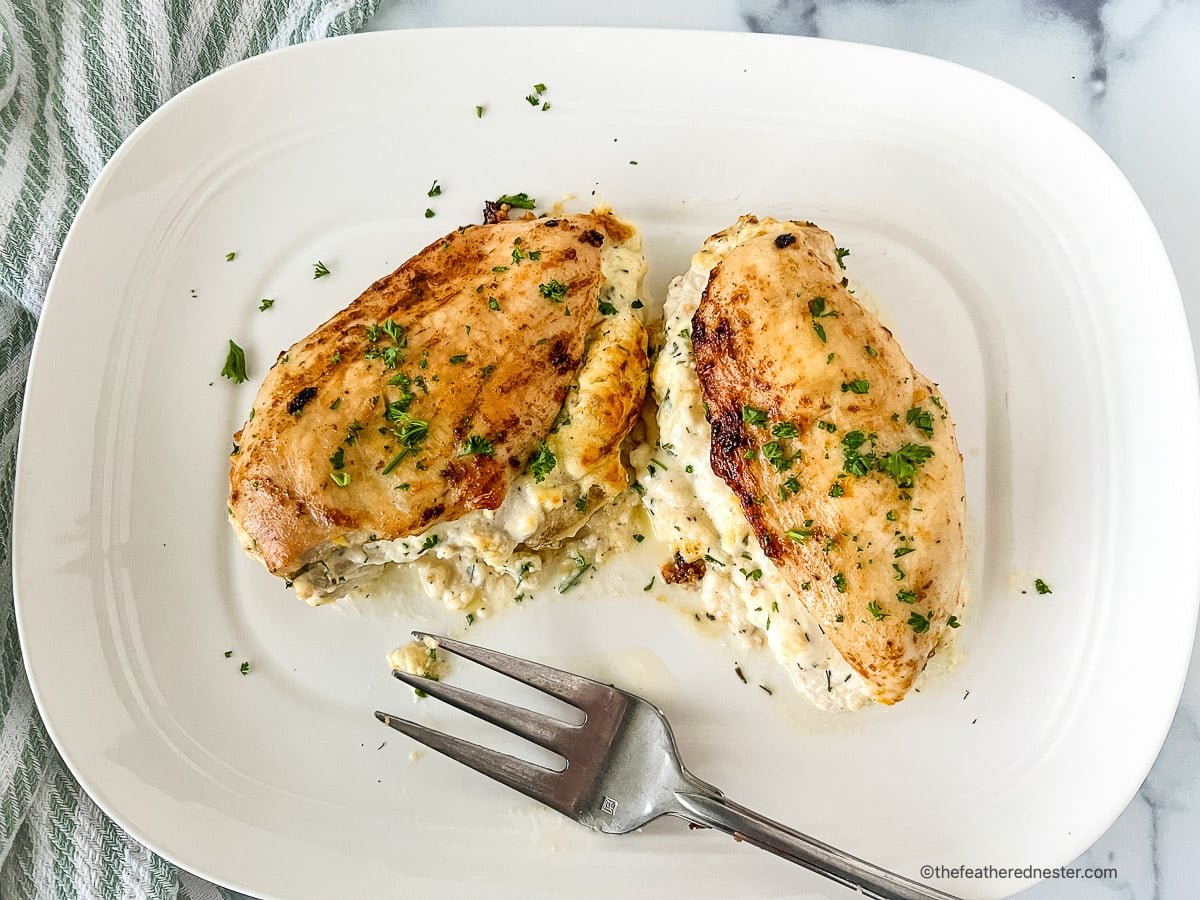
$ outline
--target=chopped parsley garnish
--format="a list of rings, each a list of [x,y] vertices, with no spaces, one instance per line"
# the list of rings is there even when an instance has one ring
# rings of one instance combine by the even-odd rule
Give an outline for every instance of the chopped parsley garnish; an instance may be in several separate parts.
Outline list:
[[[952,628],[958,628],[961,624],[958,619],[957,616],[951,615],[948,619],[946,623],[947,627]]]
[[[470,435],[464,445],[459,456],[494,456],[494,449],[492,441],[483,436],[477,435]]]
[[[809,311],[813,319],[813,329],[823,343],[827,341],[827,337],[823,325],[816,320],[821,318],[838,316],[837,312],[827,308],[825,298],[819,296],[811,299],[808,304]]]
[[[821,420],[817,421],[817,428],[830,433],[836,432],[837,428],[835,424]]]
[[[224,652],[224,657],[228,659],[229,658],[233,655],[233,651],[232,650],[228,650]]]
[[[841,389],[843,393],[848,391],[860,395],[869,393],[869,381],[865,379],[856,379],[856,380],[841,383]]]
[[[496,201],[498,205],[506,205],[512,208],[517,208],[531,210],[535,208],[536,200],[529,197],[526,193],[522,192],[514,195],[501,195]]]
[[[763,410],[746,405],[742,406],[742,421],[749,425],[757,427],[765,427],[768,422],[768,418],[767,413]]]
[[[538,94],[545,93],[547,89],[545,84],[539,83],[534,86],[534,91]]]
[[[779,471],[785,471],[791,468],[793,461],[793,457],[787,456],[783,449],[781,444],[777,441],[771,441],[762,445],[761,450],[762,456]]]
[[[275,301],[269,298],[262,298],[258,307],[259,311],[264,311],[270,308],[274,305]]]
[[[892,522],[896,522],[898,517],[895,510],[889,510],[885,517],[887,521]]]
[[[798,494],[800,490],[800,485],[798,481],[795,477],[789,477],[779,488],[779,499],[783,501],[788,499],[790,495]],[[687,471],[691,471],[690,465]]]
[[[477,118],[482,118],[486,110],[486,105],[476,105],[475,110]]]
[[[399,363],[404,361],[399,352],[402,348],[395,346],[383,348],[373,347],[367,349],[363,356],[367,359],[379,359],[383,361],[385,368],[390,369],[396,369]]]
[[[894,571],[894,577],[896,581],[900,581],[905,580],[906,574],[902,568],[897,564],[893,562],[892,566]]]
[[[617,308],[611,303],[607,301],[600,301],[598,307],[600,313],[604,315],[612,315],[617,312]]]
[[[395,344],[400,347],[407,347],[407,341],[405,328],[389,318],[381,327],[383,332],[388,335]]]
[[[1051,588],[1047,585],[1045,581],[1038,577],[1033,583],[1038,594],[1051,594],[1052,592]]]
[[[233,251],[229,251],[231,252],[226,253],[225,258],[228,263],[232,261],[237,257],[237,253]]]
[[[408,409],[415,398],[415,394],[407,393],[396,400],[387,402],[384,412],[384,416],[385,420],[403,425],[409,421],[407,414]]]
[[[874,357],[878,357],[878,352],[873,346],[869,345],[865,345],[864,350],[868,356]]]
[[[807,542],[812,535],[813,531],[809,525],[803,528],[791,529],[784,532],[786,537],[799,544],[803,544]],[[811,524],[811,519],[807,521]]]
[[[557,466],[557,460],[554,453],[544,441],[531,456],[529,462],[529,469],[535,478],[535,482],[540,483]]]
[[[458,365],[466,362],[468,358],[468,354],[463,353],[454,355],[449,358],[450,365]]]
[[[542,297],[552,300],[554,302],[561,302],[568,293],[569,286],[557,280],[553,280],[539,285],[539,292]]]
[[[844,495],[844,489],[840,482],[834,482],[830,488],[828,495],[834,498],[840,497]]]
[[[399,387],[402,392],[401,396],[398,400],[389,402],[385,413],[385,417],[394,410],[405,413],[415,398],[415,394],[411,390],[411,379],[404,373],[400,372],[386,380],[389,386]]]
[[[876,458],[874,453],[860,453],[859,451],[863,444],[873,439],[874,435],[868,435],[861,431],[855,430],[846,433],[842,438],[843,452],[843,468],[845,472],[860,477],[864,476],[876,465]]]
[[[245,675],[250,672],[250,665],[248,661],[244,661],[239,665],[239,670],[240,674]]]
[[[440,541],[440,536],[436,534],[430,534],[424,541],[420,549],[420,552],[424,552],[436,546]]]
[[[364,424],[356,419],[351,422],[347,428],[347,436],[344,441],[348,445],[352,445],[356,442],[358,435],[364,428]]]
[[[909,604],[913,604],[919,598],[916,592],[901,589],[897,592],[896,597],[899,602]]]
[[[490,310],[495,311],[499,311],[500,307],[497,299],[493,296],[489,296],[488,301],[488,305]]]
[[[893,558],[899,558],[915,551],[915,548],[910,546],[906,546],[902,547],[899,547],[894,550]]]
[[[329,457],[329,461],[332,467],[335,471],[344,469],[345,465],[344,458],[344,446],[339,446],[335,452]]]
[[[330,269],[321,261],[319,260],[313,264],[314,274],[314,279],[318,279],[326,276],[330,274]]]
[[[917,407],[908,410],[906,414],[906,422],[914,427],[928,438],[932,438],[933,434],[933,417],[931,413]]]
[[[424,217],[428,219],[435,217],[436,213],[432,208],[426,208],[424,212]]]
[[[772,435],[778,438],[787,439],[799,437],[799,430],[797,426],[789,422],[782,422],[773,426],[771,430]]]
[[[912,628],[915,633],[923,633],[928,631],[930,623],[930,619],[913,610],[907,622],[907,624]]]
[[[635,542],[640,543],[645,540],[645,535],[638,533],[633,533],[632,538]]]
[[[757,568],[752,570],[747,570],[743,568],[739,568],[739,572],[748,580],[757,581],[761,579],[762,575],[762,570]]]
[[[588,504],[588,499],[585,495],[578,498],[575,502],[575,509],[578,511],[586,511]]]
[[[868,612],[873,616],[876,621],[881,621],[889,615],[883,612],[876,601],[872,600],[867,606]]]
[[[364,326],[366,339],[371,342],[374,343],[379,341],[383,333],[380,325],[374,323]]]
[[[879,470],[892,477],[900,488],[911,488],[917,469],[931,458],[934,454],[933,449],[925,445],[909,443],[902,446],[892,453],[886,454],[879,459],[878,466]]]
[[[246,364],[244,350],[233,341],[229,339],[227,358],[220,374],[237,384],[247,381]]]
[[[404,447],[393,458],[382,471],[383,475],[389,474],[403,458],[419,446],[428,437],[429,421],[416,419],[405,413],[401,413],[394,419],[398,427],[394,426],[391,430]]]
[[[643,589],[644,592],[649,592],[653,587],[657,576],[653,576]]]
[[[846,268],[844,261],[845,256],[850,255],[851,251],[845,248],[837,247],[835,249],[836,259],[837,263],[841,269],[845,270]]]
[[[502,273],[508,271],[509,267],[507,266],[495,266],[491,269],[493,273]]]
[[[839,572],[834,575],[832,580],[836,589],[840,593],[846,593],[846,580],[844,575]]]
[[[572,551],[570,555],[575,564],[575,571],[565,580],[559,585],[558,589],[559,593],[564,593],[579,583],[582,577],[591,567],[591,563],[581,554],[576,551]]]
[[[431,198],[442,195],[442,189],[437,180],[435,179],[432,184],[431,188],[427,191],[427,196]]]
[[[639,298],[632,301],[631,306],[632,309],[640,309],[644,308],[644,302]]]
[[[538,97],[534,94],[529,94],[524,98],[530,105],[536,107],[539,103]]]
[[[350,473],[343,471],[338,472],[336,471],[330,474],[331,479],[338,485],[345,488],[350,482],[351,478]]]

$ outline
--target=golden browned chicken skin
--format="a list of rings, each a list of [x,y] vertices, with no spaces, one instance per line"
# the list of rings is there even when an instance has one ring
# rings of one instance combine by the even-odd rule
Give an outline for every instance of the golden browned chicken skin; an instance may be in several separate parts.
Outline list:
[[[936,387],[913,368],[890,332],[846,290],[832,236],[810,223],[762,221],[747,216],[734,228],[741,236],[713,267],[690,329],[696,370],[709,413],[712,469],[733,491],[761,547],[844,658],[867,682],[875,699],[888,705],[904,697],[946,630],[957,626],[963,600],[964,546],[964,478],[952,423]]]
[[[259,389],[251,418],[234,439],[238,449],[231,459],[229,508],[244,545],[274,573],[288,578],[331,547],[405,537],[476,510],[497,509],[546,436],[579,373],[587,336],[598,316],[602,247],[629,238],[631,229],[614,216],[601,214],[536,219],[461,228],[429,246],[281,355]],[[644,388],[644,334],[640,334],[642,351],[641,392]]]

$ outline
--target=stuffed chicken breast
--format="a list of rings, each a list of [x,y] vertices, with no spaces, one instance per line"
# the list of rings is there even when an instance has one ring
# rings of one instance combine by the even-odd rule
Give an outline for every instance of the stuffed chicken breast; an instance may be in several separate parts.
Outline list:
[[[641,455],[645,499],[657,533],[673,549],[674,561],[663,573],[674,580],[698,580],[709,610],[749,638],[766,641],[802,691],[823,707],[855,708],[872,701],[891,705],[904,697],[946,633],[960,625],[965,567],[963,468],[947,406],[935,386],[913,368],[890,332],[848,291],[834,239],[813,224],[746,217],[706,241],[687,274],[673,282],[666,303],[666,342],[656,362],[653,381],[658,404],[658,444]]]
[[[647,377],[646,337],[640,295],[644,265],[635,228],[609,213],[489,223],[461,228],[430,245],[280,356],[258,391],[250,419],[234,439],[228,502],[231,520],[246,550],[312,603],[339,596],[394,563],[418,562],[428,591],[457,607],[471,606],[493,588],[506,589],[537,576],[552,554],[582,536],[594,514],[613,515],[629,483],[621,449],[643,403]]]

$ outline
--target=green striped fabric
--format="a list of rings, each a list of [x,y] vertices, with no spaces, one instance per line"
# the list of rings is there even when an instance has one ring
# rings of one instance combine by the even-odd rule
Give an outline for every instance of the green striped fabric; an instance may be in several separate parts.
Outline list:
[[[18,422],[31,342],[56,255],[87,188],[126,135],[158,106],[193,82],[240,59],[286,45],[357,31],[374,12],[375,0],[0,0],[0,544],[5,560],[0,565],[0,897],[10,900],[62,898],[218,898],[232,895],[170,865],[125,835],[80,790],[54,749],[39,718],[23,668],[14,615],[10,567],[12,504]]]

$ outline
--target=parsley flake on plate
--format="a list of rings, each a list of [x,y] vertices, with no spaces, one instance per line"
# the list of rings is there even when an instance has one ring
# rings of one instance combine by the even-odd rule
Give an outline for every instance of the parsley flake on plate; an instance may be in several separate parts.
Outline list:
[[[231,339],[228,342],[228,351],[226,360],[220,374],[237,384],[247,381],[246,363],[244,350]]]

